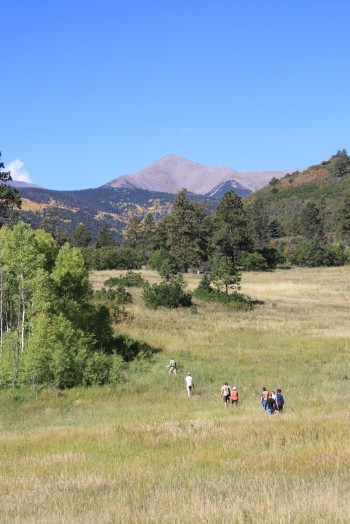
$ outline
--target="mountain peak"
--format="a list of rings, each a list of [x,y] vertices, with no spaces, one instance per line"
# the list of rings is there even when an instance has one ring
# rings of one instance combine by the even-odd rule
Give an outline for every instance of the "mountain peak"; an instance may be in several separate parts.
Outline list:
[[[137,188],[170,193],[174,194],[184,188],[191,192],[203,195],[207,193],[216,186],[226,181],[239,178],[239,174],[231,168],[225,167],[217,167],[205,166],[174,154],[168,154],[144,169],[131,175],[124,175],[111,181],[107,185],[113,187],[123,187],[127,184]]]
[[[122,187],[128,187],[175,194],[179,192],[182,188],[186,188],[190,192],[200,195],[214,194],[216,188],[222,188],[227,187],[237,188],[237,193],[246,194],[261,188],[268,184],[273,177],[280,178],[285,175],[288,171],[264,171],[254,172],[248,171],[240,173],[229,167],[222,167],[206,166],[174,154],[170,153],[156,161],[146,168],[133,174],[121,176],[104,185],[115,188]]]

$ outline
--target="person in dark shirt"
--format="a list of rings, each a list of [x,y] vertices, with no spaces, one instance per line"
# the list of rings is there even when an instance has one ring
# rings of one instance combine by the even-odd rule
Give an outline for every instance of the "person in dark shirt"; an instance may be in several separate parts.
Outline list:
[[[272,393],[269,392],[268,395],[267,402],[266,400],[267,406],[266,405],[267,414],[270,415],[274,414],[274,413],[276,409],[277,408],[275,399],[272,397]]]
[[[277,409],[280,413],[283,411],[284,405],[284,399],[282,394],[281,389],[277,389],[276,401]]]

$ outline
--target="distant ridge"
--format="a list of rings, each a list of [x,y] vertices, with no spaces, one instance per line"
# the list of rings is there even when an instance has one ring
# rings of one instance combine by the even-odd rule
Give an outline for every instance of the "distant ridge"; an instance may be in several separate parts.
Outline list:
[[[15,180],[11,180],[6,182],[6,184],[16,189],[19,188],[39,188],[42,187],[35,184],[29,183],[22,181]]]
[[[274,177],[279,179],[292,170],[274,171],[245,172],[240,173],[229,167],[216,167],[203,165],[173,154],[169,154],[155,162],[145,169],[130,175],[126,174],[112,180],[104,185],[115,188],[128,187],[175,194],[183,188],[195,194],[217,197],[217,192],[221,194],[224,187],[235,190],[242,197],[266,185]]]

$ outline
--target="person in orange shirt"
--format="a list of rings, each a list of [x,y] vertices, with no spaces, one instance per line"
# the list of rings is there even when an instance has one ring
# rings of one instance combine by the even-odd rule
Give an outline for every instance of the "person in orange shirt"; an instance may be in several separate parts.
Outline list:
[[[233,407],[233,404],[236,408],[238,406],[239,396],[239,394],[237,388],[234,386],[231,391],[230,400]]]

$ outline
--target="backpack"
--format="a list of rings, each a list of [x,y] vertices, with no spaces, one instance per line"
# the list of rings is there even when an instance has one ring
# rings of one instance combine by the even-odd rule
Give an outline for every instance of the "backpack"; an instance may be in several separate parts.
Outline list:
[[[230,394],[230,390],[229,386],[225,385],[223,387],[223,395],[226,396]]]

